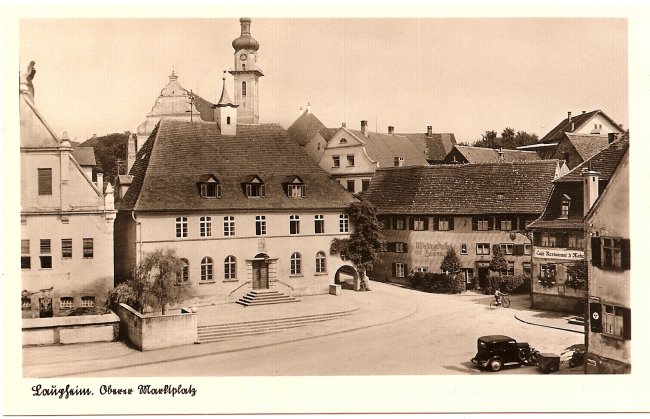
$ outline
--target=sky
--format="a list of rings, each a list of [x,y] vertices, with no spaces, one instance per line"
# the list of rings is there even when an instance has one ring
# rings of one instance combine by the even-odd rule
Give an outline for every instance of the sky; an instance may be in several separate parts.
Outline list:
[[[278,123],[287,128],[299,116],[299,109],[310,103],[312,112],[328,127],[338,127],[345,121],[348,127],[359,128],[360,120],[368,120],[370,129],[385,133],[391,124],[397,132],[424,132],[429,124],[435,132],[453,132],[458,141],[475,141],[487,130],[502,131],[506,126],[542,136],[571,113],[601,109],[615,121],[628,129],[628,63],[627,20],[623,18],[561,18],[389,19],[282,19],[252,18],[251,34],[260,44],[258,63],[265,75],[259,82],[260,122]],[[181,85],[214,102],[220,97],[222,71],[234,67],[234,51],[230,43],[240,35],[239,19],[85,19],[22,19],[19,24],[19,60],[22,72],[29,61],[36,61],[35,103],[54,130],[80,142],[92,136],[137,129],[152,107],[173,68]],[[232,76],[228,76],[227,87],[233,97]]]

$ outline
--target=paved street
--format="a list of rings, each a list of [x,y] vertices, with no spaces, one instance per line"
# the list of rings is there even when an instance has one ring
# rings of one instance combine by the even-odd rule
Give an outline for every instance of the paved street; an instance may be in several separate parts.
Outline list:
[[[373,283],[374,289],[370,293],[346,292],[340,297],[327,296],[317,297],[345,299],[347,305],[357,304],[360,308],[354,314],[338,319],[289,330],[213,343],[172,348],[142,353],[130,349],[121,343],[103,343],[51,348],[25,348],[24,353],[24,370],[27,377],[71,376],[264,376],[291,375],[353,375],[484,374],[469,363],[476,350],[476,337],[490,334],[506,334],[520,341],[526,341],[542,352],[560,353],[568,346],[583,342],[583,334],[523,323],[514,317],[534,323],[546,324],[580,330],[575,326],[569,326],[560,316],[529,310],[527,296],[513,296],[511,308],[489,308],[491,297],[469,292],[457,295],[429,294],[380,283]],[[540,374],[535,367],[504,369],[499,374]]]

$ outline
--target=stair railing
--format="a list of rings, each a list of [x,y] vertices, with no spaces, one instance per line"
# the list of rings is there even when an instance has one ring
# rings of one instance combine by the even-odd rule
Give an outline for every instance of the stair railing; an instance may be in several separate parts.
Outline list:
[[[230,292],[228,296],[232,295],[235,292],[245,285],[253,283],[251,282],[253,281],[249,281],[242,283],[242,284]]]
[[[277,279],[272,282],[278,282],[286,286],[292,290],[294,290],[296,289],[292,286],[280,280]]]

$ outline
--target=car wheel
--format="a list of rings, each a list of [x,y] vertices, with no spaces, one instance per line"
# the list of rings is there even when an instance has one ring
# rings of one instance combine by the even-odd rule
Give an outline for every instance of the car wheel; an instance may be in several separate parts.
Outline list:
[[[518,357],[521,362],[527,362],[530,358],[530,351],[524,348],[520,348],[518,352]]]
[[[500,359],[494,359],[490,361],[488,365],[490,370],[494,372],[500,371],[503,365]]]

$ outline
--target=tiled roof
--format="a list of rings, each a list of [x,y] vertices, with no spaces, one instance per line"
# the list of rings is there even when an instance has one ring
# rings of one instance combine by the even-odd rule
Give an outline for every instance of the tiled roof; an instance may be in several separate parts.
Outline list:
[[[222,136],[217,125],[213,123],[199,122],[193,123],[171,119],[162,119],[138,153],[130,174],[134,176],[132,184],[122,200],[117,203],[120,210],[164,211],[183,210],[306,209],[342,208],[355,200],[338,182],[331,179],[294,141],[290,140],[286,131],[277,124],[237,125],[237,136]],[[221,181],[222,199],[201,199],[196,183],[199,177],[206,174],[212,174]],[[267,195],[263,198],[248,198],[244,195],[242,183],[251,173],[257,175],[265,182]],[[305,198],[288,198],[281,181],[291,175],[297,175],[304,181],[306,190]]]
[[[500,158],[497,150],[489,148],[466,146],[460,146],[456,145],[455,148],[466,158],[469,163],[494,162],[499,162]],[[504,149],[502,149],[504,162],[525,161],[536,161],[541,159],[537,153],[532,151],[527,151]]]
[[[595,115],[600,114],[615,126],[619,126],[601,110],[596,110],[588,112],[572,116],[570,123],[568,117],[562,121],[542,138],[538,143],[556,142],[560,140],[564,132],[571,132],[571,125],[573,124],[576,129],[580,127]]]
[[[442,162],[447,155],[451,152],[456,143],[455,137],[453,133],[433,133],[431,137],[427,136],[425,133],[405,134],[397,134],[408,138],[416,148],[421,149],[425,155],[425,158],[430,162]]]
[[[95,152],[93,147],[88,147],[82,146],[80,147],[74,147],[72,152],[73,156],[78,163],[82,166],[95,166],[96,164]]]
[[[563,184],[555,184],[549,200],[541,216],[536,220],[527,226],[530,228],[537,229],[541,228],[548,229],[583,229],[583,198],[582,183],[565,183]],[[559,219],[561,207],[560,202],[565,195],[570,198],[570,202],[569,213],[567,219]]]
[[[612,174],[629,145],[629,134],[623,134],[620,138],[614,141],[602,150],[589,159],[577,166],[564,176],[556,180],[555,183],[566,182],[582,182],[582,172],[583,168],[588,168],[591,163],[592,170],[599,172],[599,180],[608,180]]]
[[[484,214],[507,213],[540,214],[543,210],[550,194],[558,160],[543,160],[534,162],[488,163],[445,165],[378,169],[365,196],[377,207],[380,213],[397,214]]]
[[[197,110],[200,114],[200,119],[204,121],[214,122],[214,109],[216,105],[204,99],[195,93],[194,94],[194,104]]]
[[[326,140],[332,137],[327,135],[329,132],[323,123],[310,112],[304,112],[299,118],[295,120],[287,130],[291,139],[297,142],[299,145],[304,146],[312,139],[313,135],[319,132],[323,135]]]
[[[404,157],[403,166],[428,165],[423,147],[416,147],[410,138],[399,134],[388,134],[372,132],[368,132],[366,137],[361,130],[347,130],[360,139],[365,143],[365,151],[371,159],[379,163],[379,167],[393,167],[395,157]]]
[[[583,161],[587,160],[608,146],[608,137],[605,135],[593,135],[589,134],[585,135],[579,134],[565,133],[565,135],[577,151]]]
[[[118,183],[121,185],[129,185],[132,183],[133,177],[132,175],[118,175]]]

